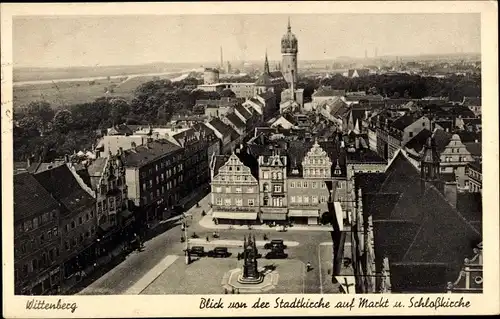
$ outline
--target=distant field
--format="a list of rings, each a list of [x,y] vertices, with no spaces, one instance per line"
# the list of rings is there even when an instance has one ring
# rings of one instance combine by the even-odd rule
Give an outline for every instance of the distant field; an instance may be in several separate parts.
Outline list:
[[[56,84],[52,83],[34,84],[19,86],[14,86],[13,90],[14,98],[14,109],[23,107],[34,101],[45,101],[49,103],[55,108],[59,108],[66,105],[91,102],[100,97],[105,96],[106,88],[117,86],[127,78],[125,77],[108,80],[84,81],[58,82]],[[121,96],[125,98],[131,98],[134,89],[127,91],[120,91],[120,93],[110,93],[109,96]]]
[[[83,81],[71,81],[51,83],[30,84],[19,86],[14,86],[13,90],[14,96],[14,108],[18,108],[26,106],[31,102],[44,100],[49,103],[55,108],[59,108],[62,106],[82,103],[91,102],[98,98],[105,96],[106,88],[113,87],[113,93],[109,93],[108,96],[117,96],[131,99],[136,88],[146,82],[158,79],[169,79],[177,77],[182,73],[176,73],[174,74],[163,75],[157,76],[149,75],[129,77],[112,78],[108,81],[107,79],[102,79],[91,81],[87,80]]]

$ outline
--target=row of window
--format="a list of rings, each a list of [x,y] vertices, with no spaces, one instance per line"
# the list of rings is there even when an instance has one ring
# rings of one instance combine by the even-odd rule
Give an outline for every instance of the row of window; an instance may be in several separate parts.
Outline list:
[[[141,174],[141,178],[144,178],[153,174],[153,172],[158,172],[159,170],[163,170],[170,166],[171,164],[170,160],[166,160],[168,161],[165,161],[155,165],[154,168],[149,168],[147,172],[142,170]],[[168,177],[169,177],[173,174],[175,174],[182,171],[183,165],[182,163],[181,163],[165,171],[166,172]]]
[[[243,187],[234,187],[235,194],[236,193],[243,193]],[[254,193],[255,191],[254,187],[246,187],[246,193]],[[232,189],[232,187],[228,186],[224,188],[226,193],[231,193]],[[222,193],[222,187],[216,187],[214,192],[217,193]]]
[[[104,183],[100,185],[100,191],[101,195],[105,195],[108,191],[109,190],[113,190],[125,183],[124,178],[124,176],[120,176],[116,178],[116,181],[111,181],[107,184]]]
[[[309,188],[309,182],[305,181],[299,181],[295,182],[290,182],[290,188]],[[326,189],[326,184],[323,182],[311,182],[310,184],[313,189],[314,189],[318,188],[318,184],[321,189]],[[339,182],[339,187],[337,188],[340,188],[341,184]]]
[[[483,180],[482,179],[482,174],[470,169],[467,169],[467,175],[479,181]]]
[[[272,172],[271,175],[266,171],[264,171],[263,174],[263,179],[269,179],[270,175],[271,177],[271,179],[276,179],[280,180],[283,179],[283,174],[280,172]]]
[[[224,200],[223,202],[222,198],[216,198],[216,205],[222,206],[224,202],[224,206],[231,206],[233,203],[233,202],[231,198],[224,198]],[[234,199],[234,204],[237,206],[243,206],[243,199],[239,198]],[[248,205],[246,206],[255,206],[255,199],[248,199],[246,204]]]
[[[251,180],[250,175],[223,175],[220,177],[222,181],[249,181]]]
[[[22,224],[18,224],[17,229],[20,233],[24,232],[28,232],[36,229],[55,219],[57,219],[57,212],[58,211],[54,210],[53,211],[49,213],[50,212],[45,213],[40,216],[35,217],[29,220],[27,220]]]
[[[23,242],[22,243],[19,248],[19,252],[22,254],[42,246],[48,241],[50,241],[59,235],[58,227],[56,226],[54,227],[49,229],[45,232],[41,233],[38,237],[32,236],[30,239]]]
[[[35,258],[29,262],[23,265],[20,276],[25,277],[34,272],[37,272],[50,265],[59,257],[60,253],[59,248],[54,248],[47,252],[43,252],[41,259]],[[16,276],[20,275],[16,273]]]
[[[120,207],[121,203],[121,194],[118,194],[117,196],[104,199],[104,200],[97,203],[97,214],[99,215],[103,213],[104,212],[108,211],[108,207],[110,211],[114,211],[116,207]],[[108,205],[109,202],[109,207]]]
[[[162,194],[164,191],[165,185],[167,190],[171,190],[170,189],[175,187],[179,184],[183,182],[183,177],[181,174],[178,178],[171,180],[170,180],[163,186],[162,187]],[[149,180],[148,184],[144,183],[142,185],[142,190],[145,191],[153,187],[153,179]],[[156,178],[156,185],[160,185],[160,180],[158,176]],[[161,182],[162,183],[164,182],[164,178],[162,173]]]
[[[280,185],[273,185],[273,191],[276,193],[281,193],[282,191],[282,186]],[[265,192],[269,192],[270,190],[269,185],[268,183],[264,183],[263,186],[263,191]]]
[[[96,230],[96,226],[92,226],[90,230],[91,231],[86,231],[85,233],[81,233],[78,237],[75,237],[69,240],[66,240],[64,243],[64,247],[66,250],[70,250],[70,249],[75,247],[75,246],[79,245],[84,242],[85,239],[90,237],[90,236],[95,234]]]
[[[315,169],[310,168],[312,169],[305,168],[304,171],[304,176],[307,177],[311,177],[309,176],[316,177],[324,177],[326,178],[331,176],[331,170],[329,169],[319,169],[315,168]]]
[[[446,156],[445,158],[444,156],[444,162],[455,162],[457,161],[453,159],[455,158],[450,156],[451,157]],[[468,159],[467,158],[462,156],[458,156],[458,162],[464,162]]]
[[[69,223],[65,225],[65,232],[67,233],[71,230],[75,228],[76,228],[77,224],[79,226],[83,224],[84,222],[88,222],[90,219],[94,217],[94,212],[92,209],[90,212],[85,215],[85,221],[83,216],[79,216],[77,219],[73,220]]]
[[[306,204],[310,203],[314,204],[318,204],[318,199],[319,201],[320,203],[324,203],[327,201],[327,197],[325,196],[321,196],[318,198],[318,196],[291,196],[290,198],[290,202],[293,203],[297,203],[301,204],[302,203]]]
[[[329,164],[327,160],[323,158],[312,158],[314,159],[309,158],[305,160],[304,159],[304,164],[315,165],[324,165]]]

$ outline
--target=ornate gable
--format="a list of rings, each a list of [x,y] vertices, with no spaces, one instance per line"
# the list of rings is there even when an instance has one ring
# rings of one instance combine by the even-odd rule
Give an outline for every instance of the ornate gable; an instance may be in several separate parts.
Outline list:
[[[229,158],[225,164],[220,168],[217,175],[213,177],[213,182],[225,183],[230,184],[256,184],[257,180],[251,173],[251,169],[243,164],[239,158],[233,153]]]
[[[327,178],[331,177],[331,172],[332,162],[330,158],[326,152],[321,147],[316,141],[304,158],[302,164],[304,171],[304,177],[309,178]]]

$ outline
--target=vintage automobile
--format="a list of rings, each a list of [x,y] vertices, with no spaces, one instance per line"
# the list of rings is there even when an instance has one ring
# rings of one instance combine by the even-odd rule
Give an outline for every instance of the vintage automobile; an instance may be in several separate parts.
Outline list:
[[[204,247],[200,246],[193,246],[189,251],[190,254],[194,256],[203,257],[207,254],[206,253],[204,249]]]
[[[288,247],[284,244],[283,240],[279,239],[274,239],[264,245],[264,248],[267,249],[280,248],[285,249]]]
[[[280,249],[273,249],[268,253],[266,254],[265,258],[268,259],[284,259],[288,258],[288,254],[285,253],[284,250]]]
[[[219,258],[225,258],[230,256],[231,255],[228,251],[228,248],[226,247],[215,247],[214,249],[208,252],[208,256],[210,257]]]

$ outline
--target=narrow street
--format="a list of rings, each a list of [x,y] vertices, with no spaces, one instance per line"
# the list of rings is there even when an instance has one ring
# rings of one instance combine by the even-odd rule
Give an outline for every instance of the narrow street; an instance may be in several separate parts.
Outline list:
[[[151,239],[144,242],[144,249],[140,251],[135,251],[128,255],[125,260],[81,291],[80,294],[123,294],[142,278],[168,255],[175,255],[183,257],[183,251],[185,244],[180,241],[182,235],[181,226],[181,220],[160,224],[157,228],[167,229]],[[255,235],[256,241],[262,241],[265,233],[269,239],[281,239],[285,241],[298,242],[298,246],[287,248],[288,258],[299,260],[305,264],[309,261],[313,267],[311,271],[305,274],[305,293],[321,293],[320,285],[331,278],[320,278],[321,265],[320,254],[320,243],[331,243],[331,233],[323,231],[296,231],[278,232],[276,228],[269,228],[269,230],[239,230],[231,229],[218,231],[221,240],[243,240],[243,236]],[[208,237],[212,240],[213,230],[202,227],[199,222],[202,217],[202,210],[209,211],[209,202],[210,196],[207,196],[200,201],[200,208],[194,206],[187,211],[188,231],[188,237],[195,233],[202,239]],[[211,249],[213,244],[208,243],[206,250]],[[231,258],[237,258],[234,254]],[[231,247],[231,251],[236,249]]]

